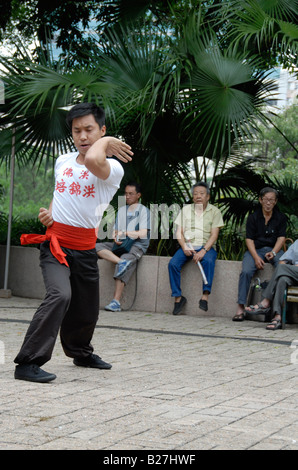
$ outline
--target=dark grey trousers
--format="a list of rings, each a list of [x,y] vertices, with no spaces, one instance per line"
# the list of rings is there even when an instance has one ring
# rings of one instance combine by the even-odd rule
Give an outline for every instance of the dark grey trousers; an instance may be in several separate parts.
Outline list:
[[[276,269],[267,287],[264,291],[262,297],[268,299],[272,301],[271,306],[272,313],[275,314],[281,315],[282,313],[284,298],[285,288],[289,286],[298,285],[298,266],[291,265],[287,264],[279,264]]]
[[[126,271],[120,276],[116,278],[120,280],[126,285],[137,267],[137,263],[144,254],[143,250],[139,247],[133,244],[129,252],[121,255],[120,258],[123,259],[130,260],[131,263]],[[100,242],[102,243],[97,243],[95,248],[97,253],[102,250],[106,249],[111,251],[114,244],[114,242]],[[116,264],[114,272],[114,280],[116,275],[118,271],[118,267]]]
[[[46,289],[46,294],[45,298],[37,310],[30,324],[20,351],[14,361],[18,364],[33,363],[40,366],[50,360],[59,330],[62,346],[66,355],[73,358],[89,356],[93,351],[91,341],[99,314],[99,274],[97,262],[98,258],[95,250],[74,250],[62,248],[67,255],[68,267],[60,263],[50,252],[49,242],[44,242],[40,248],[40,264]]]

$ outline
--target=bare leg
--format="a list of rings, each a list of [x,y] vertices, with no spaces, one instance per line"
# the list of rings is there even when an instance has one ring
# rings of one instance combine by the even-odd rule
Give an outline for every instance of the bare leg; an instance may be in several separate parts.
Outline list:
[[[269,299],[265,298],[260,302],[261,303],[255,305],[252,307],[247,307],[245,310],[249,312],[251,311],[253,314],[254,309],[258,309],[260,305],[265,308],[269,308],[271,303]]]
[[[118,262],[122,260],[121,259],[111,251],[107,249],[105,249],[98,251],[97,254],[100,258],[113,262],[115,264],[120,263]]]
[[[281,327],[281,315],[277,314],[276,313],[274,317],[271,322],[266,327],[267,330],[273,330],[280,329]]]
[[[120,302],[121,297],[125,286],[124,282],[121,282],[123,281],[117,279],[116,281],[115,279],[115,284],[114,299]]]

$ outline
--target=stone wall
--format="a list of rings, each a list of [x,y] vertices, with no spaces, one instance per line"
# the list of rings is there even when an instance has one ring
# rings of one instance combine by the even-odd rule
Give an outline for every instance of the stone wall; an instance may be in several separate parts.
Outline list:
[[[149,256],[145,255],[141,259],[138,266],[137,273],[133,275],[129,283],[125,288],[122,303],[123,309],[161,313],[172,313],[174,300],[171,295],[168,272],[169,257]],[[39,249],[29,247],[11,247],[8,286],[14,296],[42,299],[45,293],[39,262]],[[242,262],[233,261],[217,260],[212,293],[209,298],[209,309],[207,314],[211,316],[231,317],[235,314],[237,297],[238,280]],[[202,279],[198,268],[194,263],[190,262],[184,266],[182,273],[182,291],[187,300],[183,313],[190,315],[207,315],[197,307],[202,291]],[[113,277],[114,267],[109,261],[99,260],[100,278],[100,304],[102,308],[113,299],[114,283]],[[4,283],[4,273],[6,250],[6,246],[0,246],[0,289]],[[270,280],[272,272],[272,265],[266,265],[265,269],[256,275],[262,280]]]

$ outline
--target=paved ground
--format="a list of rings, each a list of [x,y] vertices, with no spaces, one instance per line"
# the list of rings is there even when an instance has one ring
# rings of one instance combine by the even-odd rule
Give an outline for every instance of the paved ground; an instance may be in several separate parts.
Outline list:
[[[236,323],[224,318],[177,316],[139,312],[100,312],[100,318],[93,342],[96,352],[114,366],[109,372],[75,367],[70,359],[65,357],[58,340],[52,359],[44,368],[57,374],[57,380],[48,384],[36,384],[13,380],[14,367],[13,360],[18,351],[31,318],[39,301],[30,299],[0,299],[0,369],[1,373],[0,392],[0,450],[7,450],[75,450],[90,450],[130,451],[143,450],[182,451],[186,452],[211,449],[298,450],[298,396],[297,383],[298,361],[298,325],[288,325],[285,331],[267,332],[261,322]]]

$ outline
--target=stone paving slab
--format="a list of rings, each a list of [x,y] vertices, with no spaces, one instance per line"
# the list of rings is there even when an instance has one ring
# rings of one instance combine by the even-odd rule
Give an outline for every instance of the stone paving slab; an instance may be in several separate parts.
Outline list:
[[[236,323],[226,318],[183,316],[142,312],[101,312],[93,340],[95,352],[114,365],[110,371],[76,368],[64,354],[58,339],[51,361],[43,368],[57,375],[57,379],[49,384],[36,384],[14,380],[14,359],[20,347],[29,323],[40,300],[13,297],[8,299],[0,299],[0,367],[1,374],[0,391],[0,450],[69,450],[154,451],[245,450],[298,450],[298,394],[297,383],[298,361],[298,325],[287,325],[286,329],[274,332],[266,331],[264,323],[251,321]]]

